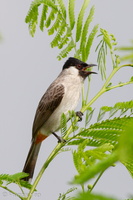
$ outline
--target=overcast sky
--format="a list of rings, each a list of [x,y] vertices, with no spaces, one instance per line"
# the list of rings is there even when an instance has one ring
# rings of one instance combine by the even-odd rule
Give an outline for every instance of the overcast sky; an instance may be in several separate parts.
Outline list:
[[[49,44],[52,39],[47,36],[47,32],[42,33],[39,29],[33,39],[29,34],[28,27],[24,20],[32,0],[21,1],[15,0],[8,0],[0,2],[0,32],[3,36],[3,40],[0,45],[0,90],[1,94],[0,103],[0,131],[1,135],[0,146],[0,155],[1,160],[0,171],[1,174],[6,173],[12,174],[21,171],[23,167],[30,145],[32,124],[36,108],[39,100],[49,85],[58,75],[66,58],[59,62],[56,57],[59,51],[55,49],[51,49]],[[120,46],[121,45],[128,45],[133,37],[133,0],[98,0],[100,1],[92,0],[91,5],[95,5],[96,8],[94,24],[99,23],[101,27],[106,29],[115,35]],[[70,186],[68,183],[75,174],[77,173],[71,161],[72,158],[71,153],[64,153],[57,156],[55,160],[50,164],[38,186],[37,196],[34,195],[33,200],[41,199],[48,200],[57,200],[59,193],[65,192]],[[122,165],[118,165],[117,167],[109,169],[103,176],[94,190],[101,193],[103,192],[123,199],[129,197],[128,195],[133,194],[133,182],[129,174]],[[99,101],[93,105],[96,107],[100,107],[103,105],[112,105],[118,101],[131,100],[133,95],[133,84],[124,88],[117,89],[110,93],[106,94],[98,100]],[[47,157],[57,143],[56,139],[51,135],[43,144],[40,152],[35,174],[37,173]],[[130,80],[129,78],[133,72],[132,69],[123,69],[115,82]],[[93,77],[93,88],[92,97],[97,92],[101,85],[99,86],[100,75]],[[6,199],[11,200],[19,199],[0,189],[0,197],[2,200]],[[94,53],[88,62],[96,63],[96,57]],[[80,0],[76,0],[77,4]]]

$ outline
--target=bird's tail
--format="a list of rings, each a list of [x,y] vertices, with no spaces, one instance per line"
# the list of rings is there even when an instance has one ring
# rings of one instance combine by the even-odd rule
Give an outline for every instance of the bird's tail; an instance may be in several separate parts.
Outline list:
[[[30,148],[26,161],[24,166],[23,171],[24,172],[29,174],[30,175],[22,180],[29,181],[31,180],[29,179],[32,179],[34,172],[35,167],[39,152],[41,145],[41,141],[40,143],[36,143],[33,141]]]

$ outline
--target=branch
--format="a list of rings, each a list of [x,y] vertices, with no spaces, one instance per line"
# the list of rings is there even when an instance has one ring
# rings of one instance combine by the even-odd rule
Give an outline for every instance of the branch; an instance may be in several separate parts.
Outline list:
[[[120,87],[130,84],[133,84],[133,81],[127,81],[129,82],[121,83],[120,84],[110,87],[107,88],[107,91]]]
[[[18,194],[11,190],[5,186],[1,185],[0,187],[8,191],[13,194],[13,195],[18,197],[22,200],[24,200],[26,199],[22,197]]]

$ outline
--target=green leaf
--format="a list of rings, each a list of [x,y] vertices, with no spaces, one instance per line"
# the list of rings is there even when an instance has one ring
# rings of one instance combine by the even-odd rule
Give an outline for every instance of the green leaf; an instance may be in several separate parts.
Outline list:
[[[96,49],[96,51],[98,51],[97,61],[98,63],[98,67],[100,71],[102,79],[102,80],[106,79],[106,63],[107,49],[107,45],[102,39],[97,46]]]
[[[98,147],[91,150],[86,151],[85,153],[88,158],[90,157],[90,161],[91,161],[93,165],[95,161],[96,164],[97,160],[102,160],[102,159],[107,157],[108,154],[106,152],[112,151],[114,147],[114,146],[108,143],[106,143]]]
[[[54,9],[52,9],[47,19],[46,18],[46,22],[45,25],[47,29],[51,24],[52,20],[56,19],[55,18],[55,15],[57,11]]]
[[[47,17],[48,7],[47,5],[43,5],[42,13],[40,21],[40,28],[43,32],[44,28],[44,25],[45,27],[44,23]]]
[[[89,27],[91,22],[92,22],[94,14],[95,7],[93,6],[91,9],[89,14],[86,20],[83,28],[81,40],[80,45],[80,51],[82,52],[85,45],[86,45],[86,41]]]
[[[129,123],[132,119],[133,117],[124,117],[122,118],[115,118],[110,120],[106,120],[99,123],[96,123],[92,125],[87,129],[81,131],[74,140],[68,143],[68,145],[78,145],[83,142],[87,137],[88,141],[87,145],[90,146],[98,147],[106,143],[109,143],[115,146],[118,144],[119,138],[122,133],[122,131],[127,123]]]
[[[6,184],[9,184],[14,183],[22,187],[24,187],[28,189],[31,189],[32,185],[26,181],[22,180],[24,178],[28,176],[29,175],[23,172],[19,172],[21,173],[16,173],[12,175],[6,174],[0,174],[0,182],[2,186],[4,180],[4,184],[6,181]]]
[[[68,9],[69,19],[71,31],[74,27],[75,23],[75,17],[74,13],[75,13],[74,9],[75,5],[75,0],[69,0],[69,5]]]
[[[85,12],[86,9],[90,1],[91,0],[84,0],[84,2],[78,16],[77,24],[76,33],[76,42],[78,42],[81,36],[82,29],[83,23],[83,19]]]
[[[105,143],[107,144],[102,145],[99,147],[89,150],[85,149],[87,145],[88,142],[87,139],[85,140],[78,146],[78,150],[73,152],[73,158],[75,167],[80,175],[82,173],[87,169],[88,169],[89,166],[91,166],[95,165],[98,161],[99,160],[101,160],[105,158],[109,155],[108,153],[110,150],[111,152],[114,147],[115,146]]]
[[[58,46],[61,39],[61,37],[64,33],[66,28],[66,24],[62,22],[60,25],[60,26],[57,33],[56,34],[54,38],[51,43],[51,46],[52,48]]]
[[[48,30],[48,34],[50,35],[54,34],[54,32],[58,30],[60,26],[61,20],[60,14],[58,13],[55,21],[51,28]]]
[[[109,118],[113,117],[116,113],[117,115],[117,117],[121,117],[122,115],[127,114],[127,116],[131,116],[133,113],[133,100],[125,102],[117,102],[114,106],[110,107],[111,106],[105,106],[101,107],[98,115],[97,121],[101,121],[106,113],[109,112]]]
[[[72,182],[72,183],[77,184],[82,184],[93,178],[98,174],[101,172],[105,171],[105,170],[111,166],[116,162],[118,161],[118,156],[117,152],[113,152],[113,153],[109,155],[104,159],[103,159],[94,165],[90,167],[90,166],[84,170],[81,174],[76,176]]]
[[[16,173],[12,175],[8,176],[10,177],[12,181],[17,181],[22,179],[23,178],[27,177],[29,175],[27,173],[21,172],[20,173]]]
[[[3,180],[9,182],[17,182],[21,180],[21,179],[26,177],[29,175],[23,172],[19,172],[21,173],[16,173],[12,175],[6,174],[1,174],[0,176],[0,180]]]
[[[40,5],[41,4],[45,5],[50,7],[56,11],[58,11],[57,6],[50,0],[36,0],[32,1],[32,2],[30,6],[30,8],[27,15],[25,19],[25,22],[29,24],[29,27],[30,33],[33,37],[34,35],[36,30],[36,26],[38,22],[38,8]],[[43,25],[41,21],[41,28],[43,29],[44,26]],[[43,17],[42,20],[43,22]],[[44,18],[45,20],[45,17]]]
[[[67,45],[70,40],[71,36],[71,32],[69,28],[67,28],[67,31],[65,35],[64,34],[60,41],[58,47],[59,49],[63,48],[64,45]]]
[[[106,112],[109,112],[112,108],[113,107],[104,106],[102,107],[101,107],[97,118],[97,122],[101,121],[103,118]]]
[[[98,30],[98,26],[100,25],[96,25],[96,27],[95,25],[91,32],[88,38],[86,46],[86,53],[85,60],[87,60],[90,53],[90,50],[93,42]]]
[[[109,34],[106,30],[101,28],[100,30],[103,35],[103,39],[106,43],[111,50],[112,48],[111,38]]]
[[[59,4],[60,10],[65,20],[66,18],[66,10],[63,0],[57,0],[58,4]]]
[[[74,42],[71,40],[65,49],[63,49],[60,53],[57,58],[60,60],[63,58],[67,57],[69,53],[75,46]]]
[[[94,111],[94,109],[93,109],[90,107],[89,107],[86,112],[85,125],[85,127],[87,127],[93,115]]]
[[[103,37],[101,41],[99,43],[96,49],[97,52],[98,50],[98,55],[97,60],[101,75],[101,76],[103,80],[106,79],[106,65],[107,49],[111,50],[110,51],[110,54],[112,62],[113,68],[117,67],[120,62],[119,58],[120,57],[114,54],[114,53],[116,49],[115,47],[117,43],[116,44],[116,40],[114,36],[115,35],[110,34],[105,30],[104,29],[100,29],[101,34],[98,36]]]
[[[63,113],[61,116],[60,125],[62,137],[64,135],[67,129],[67,118],[65,114]]]
[[[127,168],[133,178],[133,133],[132,135],[133,131],[133,118],[132,118],[129,123],[126,124],[124,129],[120,138],[119,150],[119,154],[120,160],[125,166]]]
[[[88,141],[86,140],[84,141],[78,146],[78,150],[73,151],[73,159],[74,165],[79,174],[86,169],[86,163],[83,163],[83,157],[84,151]]]
[[[11,179],[9,174],[0,174],[0,176],[1,186],[3,183],[3,181],[6,181],[9,182],[13,180]]]
[[[129,111],[129,115],[132,113],[133,105],[133,100],[126,102],[119,102],[114,105],[114,107],[112,107],[111,111],[110,109],[110,116],[108,117],[111,117],[119,111],[120,111],[120,115],[118,116],[121,116],[127,112],[128,111]],[[130,112],[131,110],[131,113]]]
[[[38,6],[34,7],[32,10],[33,14],[31,19],[29,23],[29,27],[30,33],[33,38],[34,35],[36,30],[36,26],[38,23]]]
[[[32,186],[29,182],[21,180],[20,179],[19,185],[22,185],[20,186],[26,188],[30,190],[32,187]],[[38,191],[36,189],[33,191]]]

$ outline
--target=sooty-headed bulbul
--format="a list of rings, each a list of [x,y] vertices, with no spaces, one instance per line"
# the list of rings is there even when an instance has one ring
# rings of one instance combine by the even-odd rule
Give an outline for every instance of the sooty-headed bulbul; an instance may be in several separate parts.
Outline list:
[[[28,177],[24,178],[24,180],[29,181],[33,176],[34,171],[38,155],[42,141],[48,137],[51,134],[55,135],[58,139],[60,139],[56,134],[55,132],[59,130],[60,126],[60,120],[61,116],[63,113],[69,118],[68,110],[69,111],[71,111],[75,109],[78,103],[80,96],[83,83],[86,77],[95,72],[89,71],[87,71],[87,67],[88,68],[96,65],[92,64],[88,64],[80,60],[73,57],[70,57],[65,63],[61,72],[57,78],[54,81],[48,88],[45,93],[42,97],[37,108],[33,124],[32,135],[32,142],[25,164],[23,170],[23,172],[27,173],[30,175]]]

